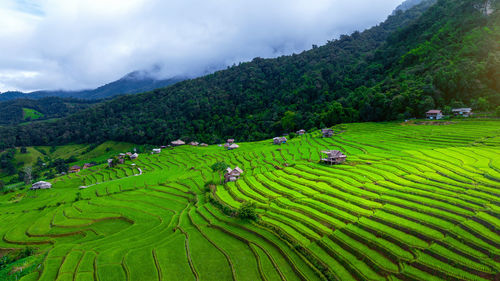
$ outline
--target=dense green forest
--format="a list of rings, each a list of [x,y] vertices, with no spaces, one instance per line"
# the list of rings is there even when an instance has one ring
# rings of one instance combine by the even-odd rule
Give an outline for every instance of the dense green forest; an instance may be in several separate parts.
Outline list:
[[[11,125],[33,120],[40,120],[56,118],[60,118],[80,111],[100,102],[99,100],[84,100],[68,98],[49,97],[37,100],[29,99],[19,99],[0,102],[0,125]],[[43,114],[35,118],[26,112],[37,112]]]
[[[310,51],[272,59],[256,59],[201,78],[180,82],[169,87],[138,95],[122,96],[55,122],[0,129],[0,148],[16,145],[50,145],[71,142],[100,142],[106,140],[127,141],[137,143],[164,143],[180,137],[186,140],[194,139],[215,144],[230,136],[240,140],[257,140],[302,128],[307,129],[327,126],[342,122],[377,121],[422,117],[427,109],[469,105],[478,110],[491,110],[500,104],[500,32],[499,1],[459,0],[426,1],[406,11],[399,11],[379,25],[362,32],[355,32],[349,36],[345,35],[320,47],[314,46]],[[492,4],[492,12],[483,6]]]

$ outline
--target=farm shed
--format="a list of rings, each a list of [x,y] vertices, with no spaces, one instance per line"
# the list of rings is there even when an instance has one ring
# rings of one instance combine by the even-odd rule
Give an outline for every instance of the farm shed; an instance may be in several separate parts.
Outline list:
[[[71,166],[69,170],[70,173],[75,173],[80,172],[80,171],[82,168],[80,166],[76,165],[72,166]]]
[[[139,155],[136,153],[135,153],[131,155],[130,158],[132,160],[133,160],[137,159]]]
[[[443,115],[441,110],[430,110],[426,112],[426,117],[429,119],[434,120],[438,120],[443,118]]]
[[[277,137],[273,138],[273,143],[276,145],[280,145],[286,143],[287,141],[286,137]]]
[[[40,181],[35,183],[34,183],[30,189],[32,190],[43,189],[50,189],[52,186],[52,184],[44,181]]]
[[[321,153],[326,155],[326,158],[321,158],[321,161],[331,164],[340,164],[344,162],[346,160],[347,156],[342,153],[341,151],[335,150],[329,150],[327,151],[322,151]]]
[[[452,109],[452,112],[454,115],[455,116],[470,117],[473,113],[471,108],[455,108],[457,109]]]
[[[307,132],[303,129],[300,130],[295,133],[298,135],[303,135]]]
[[[179,140],[173,141],[170,143],[174,146],[178,146],[185,145],[185,142],[179,139]]]
[[[230,182],[229,181],[233,182],[238,180],[243,172],[243,171],[241,168],[237,167],[234,168],[236,169],[227,168],[224,177],[226,182]]]
[[[208,147],[208,144],[204,143],[201,143],[200,146],[204,147]]]
[[[189,145],[193,146],[197,146],[200,144],[198,142],[194,141],[193,141],[189,143]]]
[[[235,144],[236,143],[230,144],[228,143],[224,146],[229,150],[231,150],[239,148],[239,145]]]
[[[332,129],[325,128],[327,129],[322,129],[322,133],[323,137],[332,137],[334,133],[334,130]]]
[[[228,138],[227,143],[231,144],[235,142],[235,140],[233,139],[229,139]]]
[[[156,149],[152,149],[152,152],[155,154],[160,154],[161,153],[161,149],[159,148],[154,148]]]

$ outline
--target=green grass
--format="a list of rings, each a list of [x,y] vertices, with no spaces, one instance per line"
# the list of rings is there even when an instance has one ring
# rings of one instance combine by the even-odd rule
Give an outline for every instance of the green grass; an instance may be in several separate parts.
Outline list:
[[[44,117],[44,114],[41,113],[36,110],[29,108],[23,108],[23,120],[36,120]]]
[[[22,280],[115,280],[311,280],[494,280],[499,273],[500,237],[498,233],[500,210],[500,143],[491,140],[500,137],[500,121],[466,121],[446,126],[402,126],[397,123],[369,123],[345,125],[345,132],[325,140],[316,131],[290,140],[278,150],[268,141],[241,143],[239,150],[227,151],[217,146],[201,147],[183,146],[154,155],[142,153],[132,167],[130,161],[111,169],[102,164],[80,172],[55,178],[52,189],[36,191],[20,190],[0,196],[0,224],[10,227],[0,229],[0,248],[32,246],[37,247],[42,266],[25,275]],[[26,154],[16,154],[16,162],[33,163],[39,157],[66,158],[75,155],[81,164],[92,161],[100,162],[117,153],[131,151],[133,144],[107,142],[91,149],[86,145],[75,144],[55,147],[29,147]],[[237,165],[244,169],[243,177],[237,182],[218,186],[211,196],[226,208],[226,214],[209,202],[203,186],[208,181],[220,178],[209,167],[217,161],[225,161],[233,167]],[[320,150],[339,148],[348,153],[348,161],[342,166],[328,166],[317,163]],[[255,202],[260,219],[254,222],[238,219],[235,211],[246,201]],[[74,201],[79,191],[82,200]],[[137,177],[140,168],[144,174]]]

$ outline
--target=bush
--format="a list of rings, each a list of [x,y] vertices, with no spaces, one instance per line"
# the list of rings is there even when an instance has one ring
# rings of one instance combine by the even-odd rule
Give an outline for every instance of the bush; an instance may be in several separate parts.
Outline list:
[[[256,212],[256,206],[255,202],[244,202],[240,207],[237,212],[239,218],[244,219],[254,220],[254,221],[258,219],[258,216]]]

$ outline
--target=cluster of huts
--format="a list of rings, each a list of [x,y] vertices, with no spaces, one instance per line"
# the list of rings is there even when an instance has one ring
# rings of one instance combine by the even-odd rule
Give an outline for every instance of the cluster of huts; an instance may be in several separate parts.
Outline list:
[[[86,163],[82,166],[76,165],[74,165],[70,167],[68,172],[71,173],[76,173],[81,171],[82,170],[87,169],[96,165],[95,163]]]
[[[453,116],[460,117],[470,117],[474,114],[473,113],[471,108],[453,108],[452,111]],[[434,109],[426,112],[426,115],[427,119],[434,120],[438,120],[443,118],[444,116],[442,111],[440,110]]]
[[[119,165],[120,164],[124,164],[127,156],[131,159],[129,160],[134,160],[138,158],[140,154],[136,153],[126,152],[128,153],[120,153],[117,157]],[[115,159],[111,158],[107,160],[107,162],[109,167],[113,166],[113,162],[114,160]]]
[[[237,166],[233,169],[232,170],[229,166],[226,170],[226,173],[224,174],[225,182],[232,182],[236,181],[240,179],[241,174],[243,174],[243,170]]]
[[[235,140],[233,139],[228,139],[224,145],[224,146],[227,150],[231,150],[239,148],[239,145],[235,143]]]

